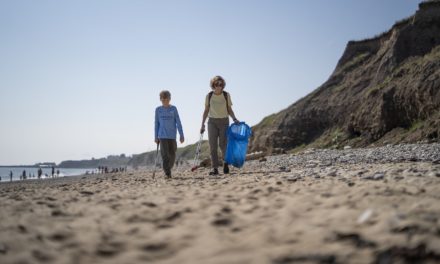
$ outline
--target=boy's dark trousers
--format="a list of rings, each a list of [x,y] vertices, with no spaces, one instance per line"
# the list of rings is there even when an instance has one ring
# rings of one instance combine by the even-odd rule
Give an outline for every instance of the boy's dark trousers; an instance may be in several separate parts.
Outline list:
[[[166,175],[170,175],[171,174],[171,170],[174,164],[175,160],[177,147],[177,143],[175,139],[160,139],[160,149],[163,162],[163,169]]]

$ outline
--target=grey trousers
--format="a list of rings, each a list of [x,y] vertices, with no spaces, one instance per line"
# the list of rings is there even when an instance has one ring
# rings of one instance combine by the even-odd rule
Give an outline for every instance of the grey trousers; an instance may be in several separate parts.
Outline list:
[[[175,139],[160,139],[160,150],[162,158],[163,164],[163,169],[166,174],[170,174],[176,158],[177,143]]]
[[[212,168],[218,168],[219,164],[218,153],[218,147],[219,145],[222,154],[222,158],[224,161],[226,151],[227,141],[227,132],[229,125],[229,118],[209,118],[208,123],[208,134],[210,150],[211,160],[211,164]]]

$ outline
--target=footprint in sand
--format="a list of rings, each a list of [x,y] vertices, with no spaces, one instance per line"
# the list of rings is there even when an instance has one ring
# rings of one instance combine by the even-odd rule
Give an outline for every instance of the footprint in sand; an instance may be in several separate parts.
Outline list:
[[[20,233],[27,233],[28,231],[26,227],[26,226],[20,224],[19,226],[18,224],[18,229]]]
[[[333,255],[327,255],[312,254],[308,255],[289,255],[277,258],[272,260],[272,264],[280,264],[299,263],[321,263],[326,264],[337,263],[336,261],[336,257]]]
[[[63,242],[70,239],[74,237],[74,235],[72,232],[60,230],[61,231],[56,231],[48,236],[48,237],[51,241],[58,242]]]
[[[412,248],[407,247],[393,246],[387,249],[376,252],[375,261],[374,259],[373,263],[437,263],[440,259],[440,253],[437,252],[428,248],[424,243],[421,243]]]
[[[168,246],[166,243],[162,242],[160,243],[150,243],[146,244],[141,247],[142,250],[148,252],[154,252],[161,251],[165,250]]]
[[[63,217],[68,216],[68,214],[58,209],[56,209],[52,211],[51,215],[54,217]]]
[[[182,213],[178,211],[175,212],[170,214],[164,218],[166,221],[170,221],[170,222],[175,220],[181,217]]]
[[[373,248],[377,247],[377,244],[373,241],[368,240],[362,237],[360,234],[356,233],[348,233],[336,232],[333,238],[328,240],[332,241],[347,242],[353,244],[355,247],[360,248]]]
[[[124,243],[120,242],[114,242],[116,241],[110,242],[106,241],[99,244],[96,249],[96,254],[103,257],[110,257],[114,256],[118,254],[124,250]]]
[[[150,202],[142,202],[142,205],[152,208],[154,208],[158,206],[154,203]]]
[[[94,194],[94,192],[88,191],[80,191],[80,194],[82,194],[86,196],[89,196]]]
[[[151,217],[143,216],[136,214],[129,216],[125,221],[130,224],[137,223],[151,222],[155,222],[156,221],[155,219]]]
[[[54,260],[54,257],[50,254],[46,252],[39,250],[33,250],[32,252],[32,256],[39,261],[45,263],[49,262]]]
[[[226,217],[222,217],[222,218],[215,219],[211,224],[218,227],[229,226],[232,224],[232,220],[231,219]]]
[[[169,258],[173,256],[176,252],[176,249],[170,246],[168,243],[164,242],[153,242],[151,243],[147,243],[143,245],[140,247],[141,251],[145,253],[146,255],[140,257],[141,260],[148,261],[152,261],[160,259]]]

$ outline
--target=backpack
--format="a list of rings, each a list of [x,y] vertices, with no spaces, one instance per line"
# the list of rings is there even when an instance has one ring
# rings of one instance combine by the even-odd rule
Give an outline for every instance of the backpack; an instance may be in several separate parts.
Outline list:
[[[226,91],[222,91],[223,94],[226,101],[226,106],[228,111],[228,93]],[[212,96],[214,92],[212,90],[210,93],[209,91],[208,98],[208,109],[210,106],[210,101]]]

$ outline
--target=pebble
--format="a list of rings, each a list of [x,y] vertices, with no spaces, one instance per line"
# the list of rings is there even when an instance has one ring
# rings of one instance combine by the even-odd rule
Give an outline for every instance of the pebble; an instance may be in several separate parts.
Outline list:
[[[440,177],[440,172],[430,172],[428,175],[428,176],[433,177]]]
[[[330,161],[325,161],[321,163],[320,166],[323,167],[328,167],[332,165],[332,162]]]
[[[383,173],[377,173],[373,175],[373,180],[379,180],[384,179],[385,174]]]
[[[358,225],[359,224],[362,224],[369,220],[369,219],[372,215],[373,214],[373,210],[371,209],[366,209],[359,217],[357,220]]]
[[[361,177],[362,180],[380,180],[384,179],[385,174],[383,173],[376,173],[373,175],[369,175]]]
[[[280,165],[279,170],[284,171],[288,170],[287,169],[285,166],[281,166]]]
[[[431,162],[435,164],[440,164],[440,143],[433,143],[431,144],[401,144],[397,145],[371,148],[352,148],[343,150],[331,149],[311,149],[305,150],[301,155],[289,154],[285,154],[267,157],[266,166],[278,168],[282,171],[289,171],[288,167],[299,166],[303,166],[314,169],[316,165],[323,166],[341,164],[363,164],[378,163],[382,164],[400,162]],[[250,163],[259,161],[249,161]]]
[[[337,173],[336,171],[332,171],[330,172],[326,175],[333,177],[334,177],[338,174]]]
[[[296,181],[302,178],[299,174],[295,174],[293,175],[288,176],[285,178],[289,181]]]

